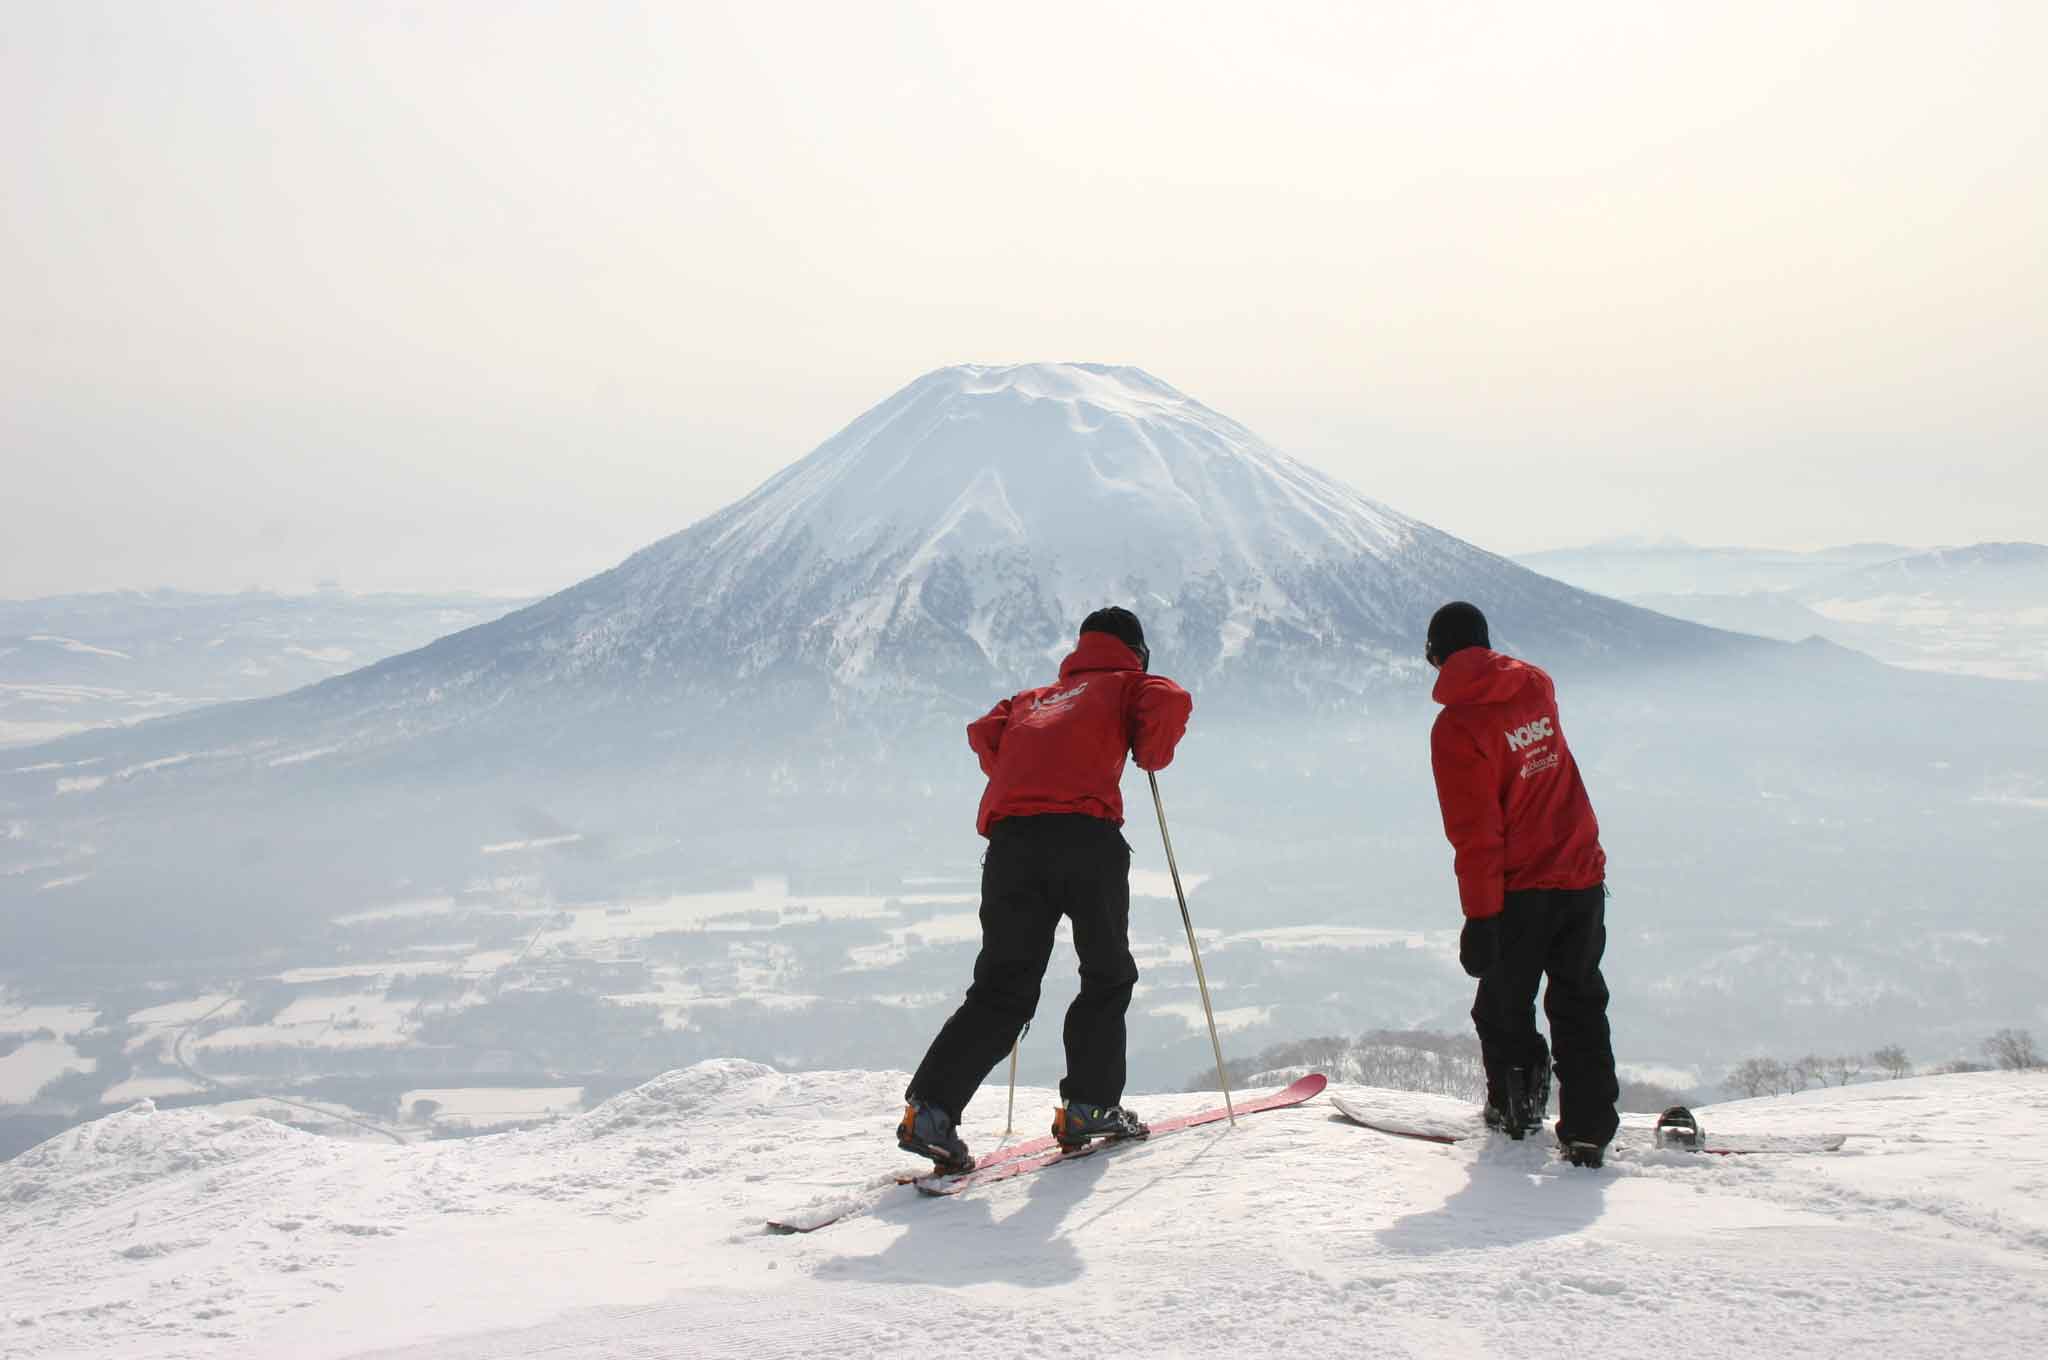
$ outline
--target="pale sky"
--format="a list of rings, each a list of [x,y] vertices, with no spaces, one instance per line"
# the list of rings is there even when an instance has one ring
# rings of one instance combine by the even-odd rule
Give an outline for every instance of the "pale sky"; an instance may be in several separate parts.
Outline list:
[[[366,3],[11,3],[0,43],[0,597],[140,586],[558,589],[727,504],[917,375],[946,363],[1069,360],[1138,364],[1375,498],[1499,552],[1641,534],[1773,546],[2048,538],[2048,3],[2021,3],[1085,4]]]

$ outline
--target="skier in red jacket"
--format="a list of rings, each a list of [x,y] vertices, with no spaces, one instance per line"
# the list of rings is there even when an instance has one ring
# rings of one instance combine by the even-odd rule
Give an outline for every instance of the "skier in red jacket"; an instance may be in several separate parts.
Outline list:
[[[1563,731],[1551,678],[1538,668],[1490,649],[1486,619],[1471,603],[1453,602],[1439,609],[1429,624],[1426,658],[1439,672],[1432,696],[1443,706],[1431,733],[1432,766],[1447,838],[1452,843],[1465,923],[1460,942],[1460,964],[1479,983],[1472,1012],[1487,1076],[1487,1122],[1517,1140],[1542,1127],[1550,1092],[1551,1054],[1534,1023],[1537,986],[1548,976],[1544,998],[1560,1091],[1559,1144],[1575,1164],[1597,1166],[1617,1127],[1618,1088],[1607,1017],[1608,993],[1600,968],[1604,948],[1605,862],[1596,819]]]
[[[1145,770],[1169,765],[1193,707],[1189,693],[1170,680],[1147,673],[1149,657],[1139,620],[1129,610],[1113,607],[1092,612],[1082,623],[1077,646],[1060,667],[1058,682],[1004,699],[966,729],[987,780],[976,827],[990,841],[983,863],[980,916],[983,943],[964,1002],[941,1029],[905,1091],[906,1109],[897,1131],[898,1145],[953,1171],[973,1166],[957,1128],[965,1105],[1033,1017],[1060,918],[1070,918],[1082,985],[1064,1020],[1067,1067],[1052,1131],[1069,1148],[1103,1136],[1143,1137],[1148,1129],[1120,1104],[1125,1080],[1125,1016],[1138,972],[1128,944],[1130,848],[1120,833],[1124,814],[1119,785],[1127,753]]]

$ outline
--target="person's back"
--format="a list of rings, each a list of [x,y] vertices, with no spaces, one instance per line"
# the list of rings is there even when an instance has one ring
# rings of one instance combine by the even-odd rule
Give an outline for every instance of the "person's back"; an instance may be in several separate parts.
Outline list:
[[[977,829],[984,837],[1004,818],[1077,812],[1120,826],[1123,820],[1120,780],[1127,753],[1144,769],[1162,769],[1171,759],[1190,707],[1186,692],[1166,678],[1145,673],[1142,660],[1128,643],[1104,631],[1084,631],[1053,684],[1024,691],[1001,702],[968,728],[968,740],[989,780],[977,815]]]
[[[1431,623],[1428,657],[1440,672],[1432,694],[1444,706],[1431,731],[1432,766],[1447,838],[1452,844],[1465,924],[1460,943],[1461,965],[1479,982],[1472,1012],[1487,1070],[1487,1120],[1517,1139],[1541,1125],[1550,1085],[1551,1055],[1533,1021],[1536,991],[1547,975],[1544,1002],[1561,1090],[1558,1137],[1574,1160],[1596,1165],[1618,1122],[1614,1107],[1618,1092],[1606,1012],[1609,996],[1599,967],[1604,950],[1605,860],[1595,815],[1565,736],[1550,676],[1535,666],[1491,650],[1484,615],[1460,601],[1441,609]]]
[[[1541,668],[1475,645],[1460,650],[1443,662],[1432,695],[1443,707],[1432,729],[1432,762],[1448,833],[1458,850],[1457,872],[1466,916],[1497,915],[1504,891],[1589,887],[1603,882],[1605,861],[1590,800],[1564,734],[1551,678]]]
[[[1064,1039],[1068,1065],[1054,1134],[1070,1147],[1103,1136],[1143,1136],[1145,1126],[1120,1105],[1125,1081],[1125,1015],[1138,973],[1128,940],[1130,848],[1120,833],[1123,817],[1120,781],[1127,754],[1146,770],[1162,769],[1171,761],[1193,706],[1185,689],[1147,671],[1149,659],[1140,622],[1127,610],[1109,607],[1088,616],[1056,682],[1005,698],[967,728],[968,741],[989,781],[977,812],[977,829],[990,841],[982,870],[981,946],[965,1001],[936,1036],[908,1086],[898,1146],[956,1170],[972,1160],[956,1130],[966,1103],[1033,1016],[1060,919],[1070,919],[1082,985],[1066,1016]]]

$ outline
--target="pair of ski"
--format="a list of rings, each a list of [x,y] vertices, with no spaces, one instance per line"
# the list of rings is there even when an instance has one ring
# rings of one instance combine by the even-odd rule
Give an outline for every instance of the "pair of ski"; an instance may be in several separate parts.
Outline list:
[[[1651,1145],[1658,1149],[1690,1151],[1713,1155],[1796,1154],[1832,1152],[1843,1147],[1846,1134],[1724,1136],[1705,1136],[1690,1111],[1672,1109],[1661,1117]],[[1449,1118],[1406,1118],[1372,1110],[1364,1105],[1333,1095],[1332,1106],[1350,1122],[1384,1134],[1444,1144],[1452,1144],[1486,1137],[1491,1132],[1478,1114]],[[1638,1150],[1637,1130],[1624,1130],[1614,1146],[1620,1151]],[[1672,1136],[1681,1127],[1689,1129],[1690,1136]],[[1682,1126],[1672,1117],[1683,1113],[1687,1122]]]
[[[1169,1117],[1152,1122],[1145,1139],[1114,1138],[1098,1140],[1069,1151],[1050,1135],[1032,1139],[995,1151],[964,1173],[930,1172],[895,1176],[895,1184],[911,1184],[922,1195],[944,1197],[1081,1159],[1127,1144],[1149,1142],[1181,1130],[1226,1120],[1233,1111],[1221,1106],[1193,1114]],[[1235,1105],[1234,1114],[1241,1116],[1302,1104],[1322,1092],[1328,1080],[1320,1074],[1310,1074],[1275,1093]],[[861,1210],[861,1204],[842,1204],[822,1211],[800,1212],[767,1221],[769,1230],[786,1233],[811,1232]]]

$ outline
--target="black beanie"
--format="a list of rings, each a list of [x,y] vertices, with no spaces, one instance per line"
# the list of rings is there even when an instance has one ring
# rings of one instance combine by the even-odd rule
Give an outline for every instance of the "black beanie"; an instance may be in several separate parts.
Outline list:
[[[1433,616],[1428,626],[1426,657],[1440,667],[1455,653],[1470,647],[1490,648],[1487,622],[1482,612],[1474,605],[1460,600],[1443,605]]]
[[[1144,662],[1148,657],[1142,626],[1135,613],[1121,607],[1111,606],[1095,610],[1083,620],[1079,632],[1084,635],[1090,632],[1107,633],[1126,643]]]

